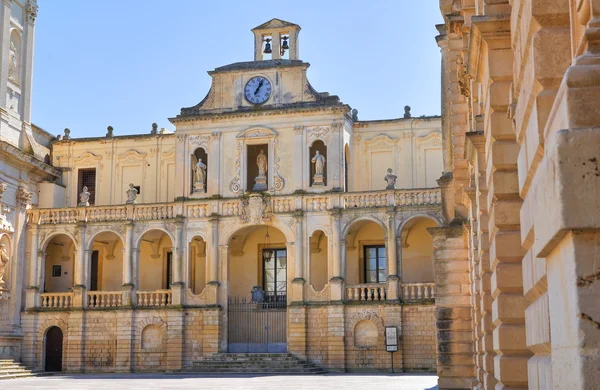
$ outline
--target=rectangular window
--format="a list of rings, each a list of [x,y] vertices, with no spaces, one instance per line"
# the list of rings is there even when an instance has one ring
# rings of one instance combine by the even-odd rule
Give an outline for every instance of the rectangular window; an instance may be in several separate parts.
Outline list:
[[[262,253],[263,261],[263,288],[265,292],[265,298],[266,302],[285,303],[287,298],[287,256],[286,249],[275,249],[265,248]]]
[[[375,246],[364,246],[364,267],[365,283],[384,283],[386,280],[387,269],[386,268],[387,261],[386,256],[386,249],[384,245],[379,245]]]
[[[78,185],[77,202],[79,202],[79,195],[82,191],[84,186],[85,186],[90,194],[89,202],[91,206],[95,204],[95,196],[96,174],[96,168],[88,168],[86,169],[78,169]]]
[[[61,266],[62,265],[53,265],[52,268],[52,277],[60,277],[62,273]]]

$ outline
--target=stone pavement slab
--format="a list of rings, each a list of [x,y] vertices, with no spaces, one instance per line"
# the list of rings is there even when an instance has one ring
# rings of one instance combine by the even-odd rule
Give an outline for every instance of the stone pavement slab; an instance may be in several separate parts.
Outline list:
[[[364,390],[375,389],[379,390],[390,389],[413,390],[437,390],[437,376],[425,374],[412,375],[408,374],[389,375],[359,374],[294,375],[254,375],[250,374],[230,375],[196,375],[130,374],[90,374],[86,375],[66,375],[43,377],[26,378],[2,381],[2,388],[12,389],[61,390],[83,390],[122,389],[133,390],[166,389],[172,390],[187,389],[283,389],[287,390],[304,389],[357,389]]]

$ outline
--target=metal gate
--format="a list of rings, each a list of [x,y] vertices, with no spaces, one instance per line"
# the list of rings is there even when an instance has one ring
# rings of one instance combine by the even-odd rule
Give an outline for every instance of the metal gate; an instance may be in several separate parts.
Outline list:
[[[244,298],[229,297],[228,308],[228,353],[287,353],[287,307],[285,294],[280,296],[266,297],[264,301],[258,302]]]

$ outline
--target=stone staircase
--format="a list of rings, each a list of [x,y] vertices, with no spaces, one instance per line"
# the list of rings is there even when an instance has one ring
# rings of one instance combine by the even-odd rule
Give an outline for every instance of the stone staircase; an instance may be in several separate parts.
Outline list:
[[[7,359],[2,359],[0,362],[0,380],[6,379],[10,379],[35,376],[37,373],[28,369],[20,363],[13,360]]]
[[[309,362],[299,359],[291,354],[283,353],[259,353],[255,354],[237,353],[219,353],[195,362],[191,371],[196,372],[223,374],[241,373],[264,374],[323,374],[327,372],[325,369]]]

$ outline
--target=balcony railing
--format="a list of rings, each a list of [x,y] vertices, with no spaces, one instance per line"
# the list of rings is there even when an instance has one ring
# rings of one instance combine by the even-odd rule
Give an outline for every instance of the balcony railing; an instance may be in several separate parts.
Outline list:
[[[41,303],[41,309],[65,309],[73,307],[73,292],[66,292],[62,293],[40,293]]]
[[[92,309],[97,308],[103,308],[118,307],[122,305],[122,292],[102,291],[88,291],[88,308]]]
[[[157,290],[155,291],[137,291],[137,306],[150,307],[156,307],[167,306],[172,304],[172,294],[171,290]]]
[[[182,202],[104,206],[96,206],[69,208],[37,209],[29,210],[30,222],[38,224],[68,224],[83,221],[93,222],[98,221],[149,220],[168,220],[180,215],[190,218],[202,218],[210,216],[214,211],[223,216],[241,216],[244,210],[241,198],[222,199],[188,200]],[[390,190],[344,193],[310,194],[296,195],[274,196],[268,198],[273,213],[287,213],[300,209],[307,212],[317,212],[335,209],[345,209],[386,207],[439,206],[441,202],[441,193],[439,188],[430,189]]]
[[[403,300],[408,302],[413,301],[417,301],[425,299],[435,299],[435,285],[432,281],[431,283],[404,283],[402,286]]]
[[[346,294],[347,300],[352,301],[386,301],[386,284],[361,284],[359,285],[346,286]]]

